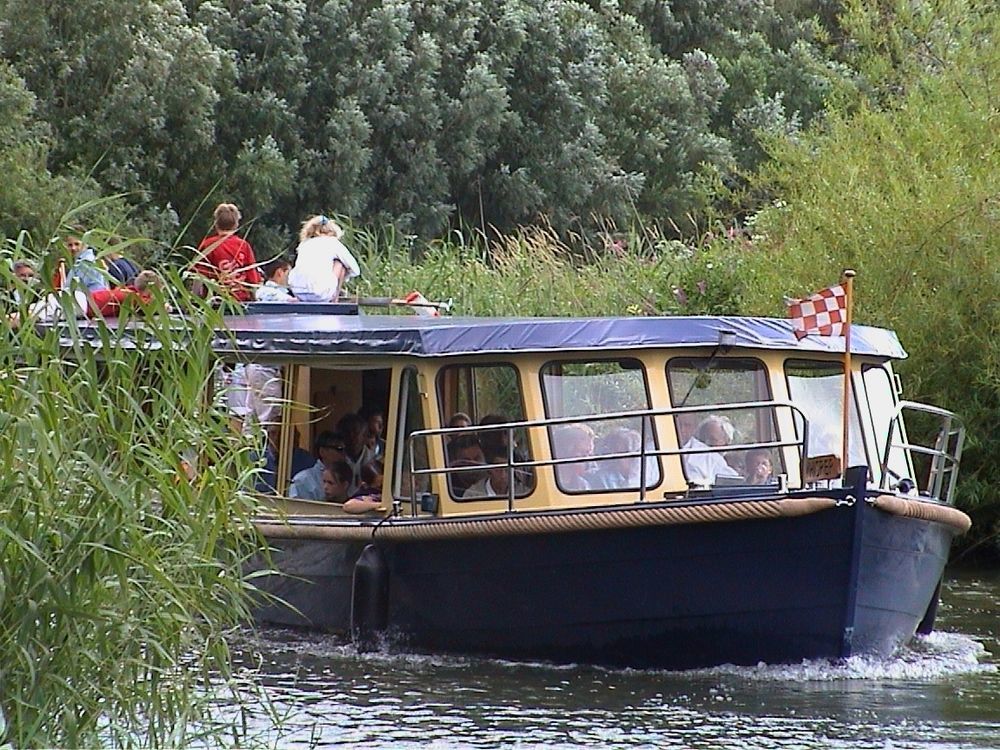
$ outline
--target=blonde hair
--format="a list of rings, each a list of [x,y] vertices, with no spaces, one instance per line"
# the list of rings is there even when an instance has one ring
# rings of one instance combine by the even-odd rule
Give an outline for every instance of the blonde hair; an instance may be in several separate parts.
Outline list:
[[[343,230],[335,221],[322,214],[309,217],[302,225],[299,236],[300,243],[317,236],[326,235],[338,239],[343,235]]]
[[[242,217],[238,208],[235,204],[229,203],[221,203],[215,209],[213,215],[215,230],[219,232],[233,231],[237,228]]]

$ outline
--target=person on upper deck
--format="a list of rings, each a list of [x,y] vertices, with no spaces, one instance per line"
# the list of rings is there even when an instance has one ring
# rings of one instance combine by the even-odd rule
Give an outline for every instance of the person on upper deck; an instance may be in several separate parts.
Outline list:
[[[14,284],[8,298],[15,306],[32,300],[37,292],[39,278],[32,262],[24,259],[14,260],[11,266],[14,278]]]
[[[237,206],[231,203],[221,203],[214,210],[213,234],[207,237],[199,244],[198,253],[192,266],[194,270],[205,277],[217,280],[234,299],[243,302],[252,300],[254,287],[263,283],[251,245],[236,234],[242,217]]]
[[[288,283],[294,296],[304,302],[335,302],[339,299],[343,284],[350,279],[360,276],[360,268],[358,262],[340,240],[343,230],[338,224],[324,215],[309,217],[302,225],[294,266],[289,275]]]
[[[728,464],[722,453],[718,451],[708,451],[683,456],[688,482],[699,485],[713,485],[717,476],[732,477],[740,477],[740,473]],[[686,449],[701,449],[713,447],[722,448],[731,444],[735,436],[735,429],[729,418],[713,415],[704,419],[699,425],[694,435],[682,447]]]
[[[123,286],[129,286],[134,284],[136,278],[142,270],[135,262],[124,256],[116,250],[110,248],[106,253],[107,270],[116,285]]]
[[[73,234],[67,236],[65,242],[73,257],[73,262],[69,269],[62,288],[72,290],[81,289],[89,294],[99,290],[109,289],[108,278],[100,266],[94,249],[86,244],[80,236]]]
[[[276,257],[264,265],[264,284],[257,288],[254,293],[255,300],[259,302],[296,302],[296,298],[292,295],[288,286],[288,279],[291,268],[291,263],[283,257]]]

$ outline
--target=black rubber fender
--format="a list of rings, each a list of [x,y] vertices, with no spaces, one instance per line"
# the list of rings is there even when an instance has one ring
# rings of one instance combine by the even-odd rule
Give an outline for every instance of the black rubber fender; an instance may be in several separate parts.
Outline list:
[[[388,569],[383,552],[374,544],[368,544],[363,550],[354,567],[352,584],[351,621],[351,634],[355,647],[360,651],[370,651],[378,648],[381,636],[388,627],[388,603],[389,581]]]

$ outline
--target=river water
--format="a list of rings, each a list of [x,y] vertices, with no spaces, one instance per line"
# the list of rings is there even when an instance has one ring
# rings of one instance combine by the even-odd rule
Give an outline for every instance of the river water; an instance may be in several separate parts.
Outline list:
[[[477,747],[752,748],[756,749],[857,748],[1000,748],[1000,573],[950,574],[943,588],[937,631],[888,660],[852,659],[845,663],[809,662],[788,666],[726,667],[680,673],[506,662],[486,659],[390,653],[359,654],[341,639],[298,631],[267,629],[245,634],[234,645],[242,685],[264,691],[267,701],[256,700],[243,717],[252,742],[279,747],[395,746],[453,748]]]

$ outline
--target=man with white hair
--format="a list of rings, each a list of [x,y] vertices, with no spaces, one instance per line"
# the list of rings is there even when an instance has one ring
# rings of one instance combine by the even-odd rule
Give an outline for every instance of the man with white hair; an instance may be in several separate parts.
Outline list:
[[[721,452],[715,451],[702,452],[683,456],[688,482],[698,485],[713,485],[717,477],[737,477],[741,475],[727,463]],[[691,438],[683,445],[683,449],[703,449],[713,447],[724,447],[731,444],[735,436],[735,429],[729,418],[713,415],[702,421]]]

